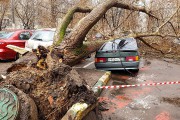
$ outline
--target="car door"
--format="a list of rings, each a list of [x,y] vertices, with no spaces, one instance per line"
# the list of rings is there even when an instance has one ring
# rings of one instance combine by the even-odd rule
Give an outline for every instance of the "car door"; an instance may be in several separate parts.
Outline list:
[[[25,47],[25,43],[28,39],[29,41],[30,36],[31,36],[30,32],[26,31],[22,32],[18,35],[19,40],[15,40],[17,41],[17,46],[24,48]]]
[[[25,46],[26,39],[27,41],[29,39],[31,35],[29,31],[22,31],[18,33],[14,33],[16,34],[9,40],[7,40],[7,44],[9,45],[13,45],[24,48]],[[6,57],[10,59],[16,58],[17,53],[16,52],[12,50],[7,48],[7,52]]]

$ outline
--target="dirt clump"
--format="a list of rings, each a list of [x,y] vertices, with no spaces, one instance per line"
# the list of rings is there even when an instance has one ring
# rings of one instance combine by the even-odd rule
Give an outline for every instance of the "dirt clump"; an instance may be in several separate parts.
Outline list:
[[[47,69],[41,69],[36,66],[36,61],[40,60],[35,59],[37,60],[33,61],[28,61],[22,64],[27,64],[28,62],[28,65],[15,69],[17,65],[14,64],[8,74],[6,80],[2,81],[0,87],[4,86],[5,85],[11,85],[19,89],[31,97],[34,101],[37,107],[38,111],[38,116],[40,120],[54,120],[61,119],[70,107],[74,104],[78,102],[86,102],[87,104],[91,104],[96,103],[97,99],[93,92],[89,89],[87,84],[84,79],[80,76],[76,70],[71,68],[71,67],[62,63],[56,62],[52,62],[51,66],[47,66]],[[22,63],[21,61],[17,64]]]

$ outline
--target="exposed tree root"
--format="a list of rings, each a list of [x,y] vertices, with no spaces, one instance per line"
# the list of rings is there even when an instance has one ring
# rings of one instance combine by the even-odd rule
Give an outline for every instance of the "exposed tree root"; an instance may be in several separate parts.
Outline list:
[[[25,93],[29,95],[35,102],[37,106],[39,119],[56,120],[61,118],[74,103],[79,102],[85,102],[91,104],[96,103],[97,99],[93,92],[89,90],[85,81],[76,71],[67,65],[63,64],[64,63],[53,62],[50,64],[46,64],[51,66],[47,66],[47,68],[46,69],[42,69],[36,66],[36,62],[35,61],[31,62],[32,58],[27,60],[23,65],[22,62],[17,63],[12,66],[9,70],[9,75],[8,73],[7,77],[5,81],[4,80],[1,86],[6,85],[12,85],[21,90]],[[36,57],[36,61],[40,61],[38,59],[42,60],[42,57],[40,53],[37,60],[37,58]],[[29,65],[25,64],[29,63]],[[26,58],[28,58],[27,55]],[[20,65],[18,64],[21,63]]]

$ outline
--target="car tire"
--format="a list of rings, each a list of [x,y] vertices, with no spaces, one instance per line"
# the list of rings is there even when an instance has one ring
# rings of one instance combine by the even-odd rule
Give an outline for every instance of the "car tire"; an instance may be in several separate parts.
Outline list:
[[[16,55],[14,59],[15,60],[16,60],[20,58],[20,54],[18,53],[16,53]]]
[[[138,73],[139,71],[139,69],[134,69],[133,72]]]

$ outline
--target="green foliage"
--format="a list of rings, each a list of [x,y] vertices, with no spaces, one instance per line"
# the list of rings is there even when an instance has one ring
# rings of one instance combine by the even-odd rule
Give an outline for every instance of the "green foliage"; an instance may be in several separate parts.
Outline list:
[[[71,21],[72,21],[74,13],[75,13],[76,9],[76,8],[69,10],[65,17],[64,18],[61,24],[59,35],[59,39],[55,44],[55,46],[61,45],[59,44],[63,41],[66,31],[66,30]]]

